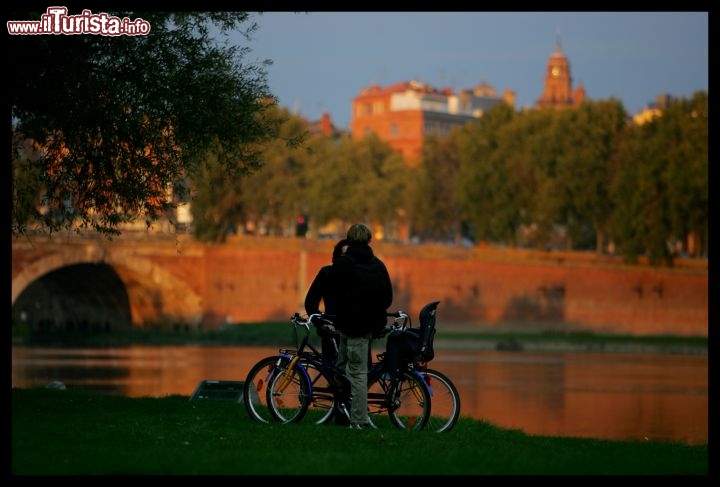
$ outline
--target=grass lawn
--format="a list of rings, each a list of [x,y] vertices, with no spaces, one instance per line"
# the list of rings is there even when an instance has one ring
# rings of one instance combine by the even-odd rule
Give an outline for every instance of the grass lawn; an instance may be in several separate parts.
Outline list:
[[[188,397],[136,398],[106,395],[84,391],[40,388],[36,389],[11,389],[11,467],[13,476],[49,475],[423,475],[708,475],[708,445],[635,441],[618,441],[525,435],[522,431],[502,429],[482,421],[462,417],[452,431],[446,433],[412,432],[392,428],[359,431],[333,425],[295,424],[259,424],[250,419],[241,403],[204,400],[190,401]]]

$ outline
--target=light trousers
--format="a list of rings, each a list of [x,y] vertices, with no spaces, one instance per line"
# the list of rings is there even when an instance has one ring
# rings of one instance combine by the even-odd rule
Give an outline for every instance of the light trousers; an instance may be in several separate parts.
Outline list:
[[[343,334],[341,336],[337,362],[336,363],[341,370],[343,369],[350,382],[352,399],[351,403],[350,418],[351,423],[367,425],[371,423],[368,414],[368,382],[367,384],[369,348],[372,334],[359,337],[349,337]]]

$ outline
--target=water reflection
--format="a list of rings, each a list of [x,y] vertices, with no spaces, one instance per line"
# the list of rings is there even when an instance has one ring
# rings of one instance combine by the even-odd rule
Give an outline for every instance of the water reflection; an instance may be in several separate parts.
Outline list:
[[[463,415],[485,420],[502,427],[517,428],[529,434],[618,439],[645,439],[699,444],[708,442],[708,357],[704,355],[676,355],[609,353],[498,352],[493,351],[441,351],[431,364],[454,381],[461,395]],[[26,347],[12,347],[12,387],[38,387],[59,379],[69,388],[80,388],[133,397],[148,396],[157,397],[176,394],[190,396],[202,380],[244,380],[248,370],[261,358],[275,353],[278,348],[211,347],[189,346],[167,347],[132,346],[123,348],[97,349],[57,349]]]

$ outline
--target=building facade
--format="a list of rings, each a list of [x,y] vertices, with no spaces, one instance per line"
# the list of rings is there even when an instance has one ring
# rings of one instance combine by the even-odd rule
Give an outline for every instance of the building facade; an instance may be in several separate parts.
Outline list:
[[[443,138],[454,128],[481,117],[485,112],[501,102],[515,107],[515,91],[506,89],[500,97],[492,86],[484,82],[471,89],[465,89],[456,94],[451,88],[437,89],[419,81],[411,80],[384,87],[375,84],[361,90],[360,94],[353,99],[350,131],[353,139],[362,139],[373,133],[402,155],[409,166],[416,166],[419,162],[422,147],[426,137],[432,133]],[[586,98],[585,88],[580,84],[574,87],[569,62],[558,41],[553,52],[548,58],[542,94],[535,103],[535,108],[552,108],[556,109],[579,106]]]
[[[488,110],[500,103],[515,104],[515,93],[508,89],[499,97],[493,87],[483,82],[474,88],[455,93],[450,88],[438,89],[421,82],[413,80],[384,87],[375,85],[362,89],[360,95],[353,99],[351,122],[351,135],[353,139],[362,139],[373,133],[386,142],[404,157],[408,165],[413,166],[417,165],[425,138],[431,133],[444,137],[454,128],[480,117]]]
[[[643,125],[662,115],[663,111],[667,108],[668,103],[674,98],[671,95],[664,93],[662,94],[658,94],[654,103],[649,104],[639,112],[632,117],[634,123],[638,125]]]

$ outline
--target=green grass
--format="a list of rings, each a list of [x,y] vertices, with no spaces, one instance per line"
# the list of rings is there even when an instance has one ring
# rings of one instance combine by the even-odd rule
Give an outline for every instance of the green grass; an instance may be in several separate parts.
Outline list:
[[[538,436],[529,436],[517,430],[500,429],[489,423],[462,417],[455,428],[448,433],[412,432],[391,429],[356,431],[332,425],[320,426],[308,423],[285,425],[256,423],[249,418],[242,403],[206,400],[190,401],[188,397],[132,398],[81,391],[38,388],[34,389],[12,389],[12,429],[11,464],[14,475],[342,475],[708,475],[708,445],[635,441],[618,441]]]

